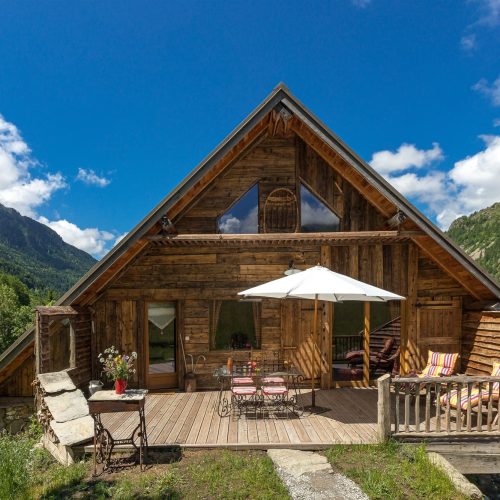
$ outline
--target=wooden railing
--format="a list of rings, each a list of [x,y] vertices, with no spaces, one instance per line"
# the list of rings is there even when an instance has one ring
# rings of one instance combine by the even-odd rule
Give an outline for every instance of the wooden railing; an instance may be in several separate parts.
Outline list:
[[[388,374],[378,378],[378,434],[381,441],[387,440],[390,436],[399,437],[430,437],[451,436],[455,437],[488,436],[500,436],[500,400],[497,387],[500,383],[500,377],[482,376],[473,376],[429,377],[425,378],[409,377],[391,378]],[[451,396],[457,392],[463,396],[462,410],[459,402],[456,406],[450,404]],[[474,405],[474,398],[477,394],[478,400]]]
[[[363,336],[358,334],[354,335],[333,335],[333,361],[341,361],[345,360],[345,357],[348,352],[352,351],[363,350]]]

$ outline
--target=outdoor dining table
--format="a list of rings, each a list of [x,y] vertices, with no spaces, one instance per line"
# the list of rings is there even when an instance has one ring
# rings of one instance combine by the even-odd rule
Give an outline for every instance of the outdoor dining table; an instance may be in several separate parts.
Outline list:
[[[252,410],[261,412],[272,410],[276,412],[282,412],[297,414],[303,410],[298,403],[299,385],[304,378],[302,373],[294,367],[290,367],[283,369],[259,369],[249,370],[244,367],[234,367],[231,372],[225,366],[214,370],[213,374],[219,384],[219,395],[216,403],[219,416],[223,417],[231,415],[237,410]],[[279,393],[272,388],[278,386],[272,381],[281,379],[285,382],[286,392]],[[236,380],[247,379],[248,384],[235,385]],[[257,392],[245,391],[245,387],[255,387]],[[235,387],[239,387],[239,391],[235,391]]]

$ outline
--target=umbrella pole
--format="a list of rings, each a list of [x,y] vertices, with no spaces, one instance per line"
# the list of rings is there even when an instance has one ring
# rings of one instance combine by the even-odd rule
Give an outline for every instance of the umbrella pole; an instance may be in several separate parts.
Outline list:
[[[314,308],[313,333],[312,340],[312,370],[311,385],[312,389],[311,402],[311,406],[315,408],[315,376],[316,360],[315,351],[316,343],[318,312],[318,296],[316,293],[315,297]]]

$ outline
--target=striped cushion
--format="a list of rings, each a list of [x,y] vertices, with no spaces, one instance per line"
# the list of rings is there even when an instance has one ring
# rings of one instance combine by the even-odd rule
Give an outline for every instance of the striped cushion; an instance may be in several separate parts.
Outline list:
[[[238,395],[246,396],[247,395],[255,395],[257,391],[257,390],[255,386],[236,386],[231,389],[231,390],[233,394]]]
[[[422,372],[421,376],[432,376],[436,377],[443,376],[449,376],[455,373],[455,368],[459,354],[457,353],[442,353],[429,351],[429,355],[427,365]]]
[[[233,386],[234,385],[252,385],[253,383],[253,379],[250,377],[236,377],[232,379]]]
[[[500,376],[500,362],[494,362],[493,365],[491,376]],[[498,393],[499,391],[500,393],[500,382],[495,382],[493,385],[493,391]]]
[[[463,388],[460,394],[460,398],[459,409],[466,411],[468,407],[468,392],[467,388]],[[475,408],[479,402],[479,389],[476,387],[471,389],[471,400],[470,404],[471,408]],[[458,390],[452,390],[450,393],[450,407],[456,409],[458,404],[457,400],[458,398]],[[488,403],[489,399],[488,390],[483,388],[481,395],[481,399],[483,403]],[[442,406],[446,406],[448,397],[447,393],[440,398],[440,403]],[[492,398],[495,402],[499,399],[499,395],[498,391],[492,393]]]
[[[263,386],[262,389],[262,393],[265,395],[283,395],[288,393],[288,389],[284,386]]]
[[[271,376],[269,377],[265,377],[262,382],[265,384],[284,384],[285,380],[281,377],[275,376]]]

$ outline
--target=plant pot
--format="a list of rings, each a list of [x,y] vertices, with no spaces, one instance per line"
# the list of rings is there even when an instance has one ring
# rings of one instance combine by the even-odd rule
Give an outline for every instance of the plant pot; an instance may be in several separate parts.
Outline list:
[[[190,372],[185,374],[184,380],[185,384],[185,392],[192,393],[192,392],[196,392],[197,384],[196,376],[194,373]]]
[[[117,379],[115,382],[115,388],[116,394],[124,394],[127,386],[127,380],[125,379]]]

